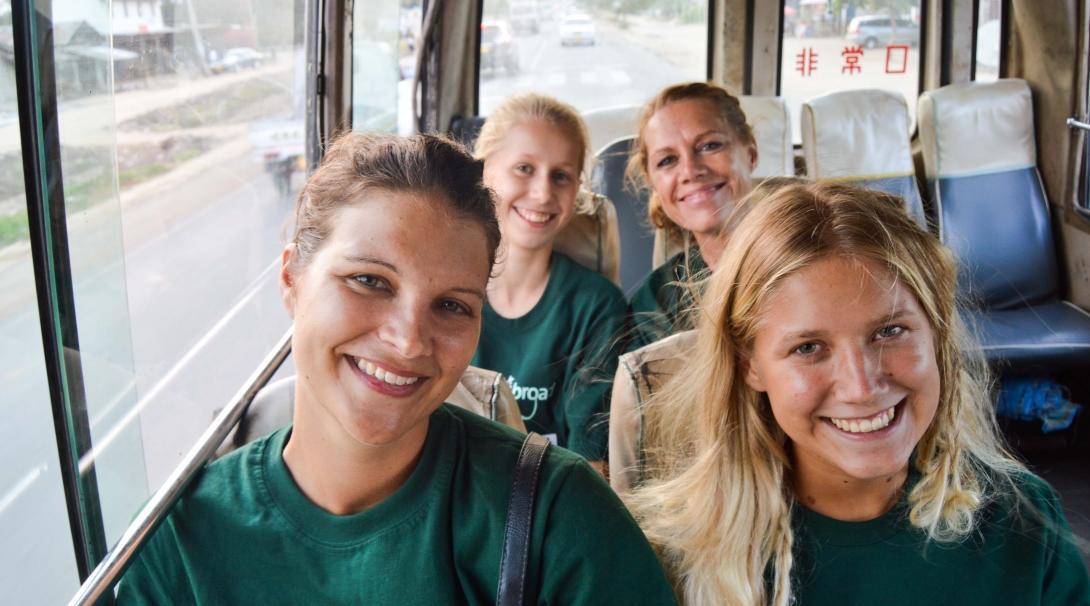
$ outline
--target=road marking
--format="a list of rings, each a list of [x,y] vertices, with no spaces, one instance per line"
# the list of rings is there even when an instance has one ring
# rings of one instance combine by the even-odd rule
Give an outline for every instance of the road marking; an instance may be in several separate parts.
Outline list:
[[[38,479],[48,468],[46,464],[42,463],[26,474],[0,501],[0,516],[8,508]]]
[[[265,277],[280,267],[280,259],[276,258],[251,284],[249,289],[237,303],[147,392],[105,436],[79,459],[79,471],[81,475],[86,474],[90,469],[99,455],[112,445],[126,428],[137,419],[141,413],[176,377],[225,327],[260,291]]]
[[[607,80],[611,85],[618,86],[627,85],[631,83],[632,79],[628,72],[620,69],[614,69],[609,71],[609,76]]]

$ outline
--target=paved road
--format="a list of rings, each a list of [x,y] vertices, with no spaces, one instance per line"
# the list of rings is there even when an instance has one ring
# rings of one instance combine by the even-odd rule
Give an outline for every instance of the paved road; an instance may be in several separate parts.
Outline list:
[[[682,68],[644,46],[634,44],[613,26],[604,21],[597,24],[597,42],[594,46],[562,47],[555,24],[545,23],[539,35],[521,35],[517,37],[520,57],[520,72],[514,75],[502,72],[482,75],[480,90],[480,112],[485,115],[511,93],[531,91],[545,92],[572,104],[581,112],[619,105],[642,104],[666,85],[686,80],[705,78],[705,57],[696,58],[692,66]]]

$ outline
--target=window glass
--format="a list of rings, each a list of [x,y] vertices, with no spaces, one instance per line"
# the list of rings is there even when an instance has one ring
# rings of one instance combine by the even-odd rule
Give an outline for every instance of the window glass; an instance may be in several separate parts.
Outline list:
[[[641,105],[668,84],[707,78],[707,0],[654,0],[637,2],[586,0],[578,3],[570,0],[485,0],[481,31],[479,87],[479,114],[486,115],[510,94],[532,91],[548,93],[585,111],[621,105]]]
[[[33,272],[26,237],[29,229],[26,205],[15,81],[11,0],[0,0],[0,159],[0,296],[0,366],[3,370],[4,395],[0,399],[0,485],[0,593],[7,604],[58,604],[67,602],[79,586],[78,577],[55,440]]]
[[[978,0],[975,64],[975,81],[993,81],[999,78],[1002,11],[1002,0]]]
[[[921,40],[920,0],[870,0],[866,2],[827,2],[823,0],[786,0],[784,7],[784,34],[782,42],[781,93],[788,105],[793,124],[793,141],[801,142],[798,117],[802,103],[815,96],[848,89],[879,88],[900,92],[904,97],[914,121],[919,85],[919,48]]]
[[[422,22],[422,6],[418,3],[408,4],[402,0],[376,0],[364,6],[358,3],[353,18],[352,100],[353,130],[409,134],[415,131],[412,119],[411,88],[415,65],[415,45]]]
[[[147,496],[163,482],[213,418],[243,383],[290,323],[278,296],[277,273],[284,225],[303,177],[303,0],[230,3],[208,0],[97,3],[80,0],[54,0],[53,13],[62,172],[77,323],[92,448],[80,461],[80,471],[95,469],[108,544],[113,544]]]

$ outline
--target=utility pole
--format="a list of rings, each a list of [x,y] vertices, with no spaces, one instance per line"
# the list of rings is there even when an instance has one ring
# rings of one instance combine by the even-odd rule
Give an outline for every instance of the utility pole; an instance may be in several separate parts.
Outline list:
[[[183,0],[186,6],[188,19],[194,40],[194,45],[198,59],[198,65],[203,76],[210,75],[205,46],[199,29],[195,11],[192,4],[192,0]]]

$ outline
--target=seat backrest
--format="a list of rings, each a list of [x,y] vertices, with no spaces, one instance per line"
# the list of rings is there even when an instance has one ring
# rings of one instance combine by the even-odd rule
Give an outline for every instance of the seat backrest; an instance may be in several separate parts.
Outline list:
[[[609,145],[618,139],[635,136],[636,132],[638,115],[641,109],[639,105],[623,105],[584,112],[582,116],[587,125],[590,136],[590,149],[592,154],[597,156]]]
[[[579,194],[577,205],[586,211],[574,214],[569,223],[558,235],[554,245],[556,250],[567,255],[577,262],[603,275],[620,286],[620,237],[618,229],[618,213],[612,201],[605,196],[582,190]]]
[[[795,174],[790,117],[786,103],[781,97],[742,96],[738,98],[748,123],[752,128],[758,151],[758,163],[752,174],[754,185],[764,178],[778,176],[791,176]],[[686,245],[684,237],[667,238],[665,230],[657,229],[653,246],[652,265],[657,268],[668,259],[684,249]]]
[[[469,150],[473,149],[476,140],[484,124],[486,117],[482,116],[457,116],[452,119],[450,131],[452,138],[466,146]]]
[[[838,180],[891,193],[903,198],[909,213],[922,228],[927,224],[916,180],[910,145],[911,123],[906,102],[902,94],[878,89],[858,89],[831,93],[813,98],[803,104],[800,118],[804,154],[808,176],[813,179]]]
[[[786,102],[780,97],[742,96],[739,101],[748,123],[752,128],[758,151],[758,164],[752,174],[755,182],[765,177],[794,175],[794,157],[791,139],[791,122]]]
[[[525,427],[515,398],[502,374],[494,371],[469,366],[447,401],[452,404],[525,432]],[[220,456],[292,423],[296,377],[290,376],[268,384],[257,394],[236,428],[216,453]]]
[[[614,202],[620,249],[623,259],[619,271],[621,288],[627,296],[632,293],[651,267],[652,249],[654,241],[653,234],[647,219],[647,191],[634,192],[625,184],[625,171],[634,137],[629,136],[613,141],[599,153],[591,178],[591,186],[594,191],[603,194]]]
[[[1021,306],[1055,296],[1060,288],[1046,196],[1037,169],[1031,89],[1024,80],[1009,79],[993,82],[952,85],[921,94],[918,107],[920,138],[926,175],[936,206],[940,236],[959,258],[959,286],[971,302],[989,308],[1001,309]]]
[[[681,369],[685,354],[696,341],[696,331],[690,330],[675,334],[620,356],[612,390],[609,432],[609,478],[611,486],[619,493],[627,491],[639,482],[644,461],[643,448],[643,424],[642,407],[655,392],[672,376]]]

